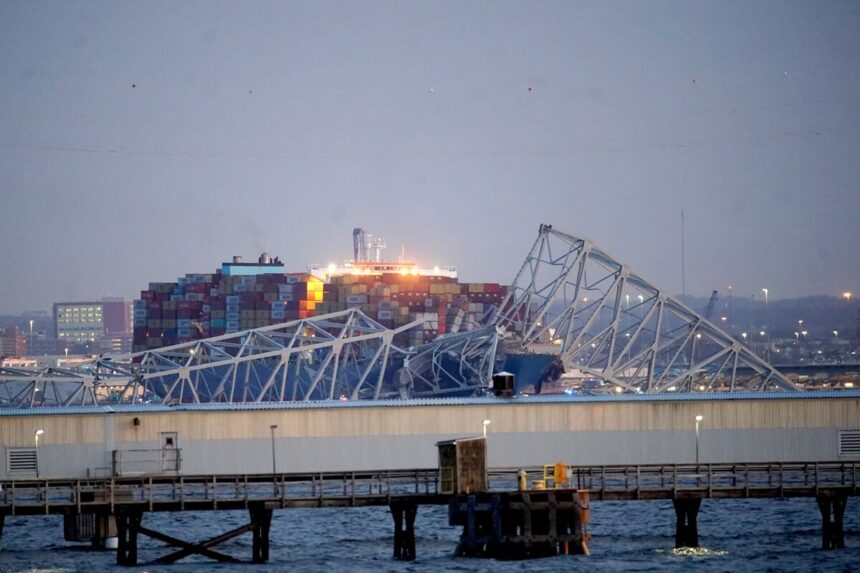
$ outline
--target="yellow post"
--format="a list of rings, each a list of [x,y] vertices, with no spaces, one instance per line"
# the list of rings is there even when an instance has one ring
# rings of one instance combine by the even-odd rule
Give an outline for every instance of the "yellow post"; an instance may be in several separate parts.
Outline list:
[[[557,488],[566,487],[568,478],[567,477],[567,468],[564,463],[560,462],[556,462],[554,466],[553,477],[554,483],[554,487]]]
[[[517,475],[518,481],[518,491],[524,491],[528,489],[527,474],[526,470],[520,470]]]

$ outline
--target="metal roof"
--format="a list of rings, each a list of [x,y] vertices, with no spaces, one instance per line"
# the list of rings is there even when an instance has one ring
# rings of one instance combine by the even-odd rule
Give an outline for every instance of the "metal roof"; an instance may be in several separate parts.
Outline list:
[[[837,391],[777,392],[770,393],[752,392],[686,394],[659,394],[584,396],[552,395],[522,396],[511,398],[479,397],[475,398],[436,398],[401,400],[380,400],[284,402],[183,404],[174,406],[154,405],[83,406],[79,407],[40,407],[20,409],[0,409],[0,416],[86,415],[109,414],[138,414],[172,412],[245,411],[270,410],[306,410],[342,408],[414,407],[473,406],[515,406],[525,404],[560,404],[629,403],[739,401],[833,399],[860,399],[860,390],[841,390]]]

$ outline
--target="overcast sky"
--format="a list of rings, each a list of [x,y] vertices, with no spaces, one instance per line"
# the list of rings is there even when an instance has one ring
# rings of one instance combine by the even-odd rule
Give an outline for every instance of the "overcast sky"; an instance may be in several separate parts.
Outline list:
[[[671,293],[681,291],[681,210],[686,218],[688,293],[706,295],[713,289],[748,296],[767,286],[772,298],[860,291],[860,3],[856,2],[287,2],[44,2],[0,0],[0,313],[48,308],[55,301],[138,294],[151,281],[168,281],[186,273],[211,272],[232,255],[255,257],[264,249],[295,270],[351,257],[351,229],[360,225],[387,239],[391,259],[405,242],[408,255],[425,265],[456,265],[463,281],[511,281],[543,222],[595,242]]]

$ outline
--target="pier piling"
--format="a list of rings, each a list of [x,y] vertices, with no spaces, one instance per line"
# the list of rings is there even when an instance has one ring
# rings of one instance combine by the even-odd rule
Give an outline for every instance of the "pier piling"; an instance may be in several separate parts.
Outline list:
[[[699,547],[697,524],[697,516],[702,503],[702,498],[674,498],[673,503],[676,515],[676,524],[675,547],[677,548],[692,547],[690,548]]]
[[[141,511],[128,508],[119,508],[115,516],[118,540],[117,553],[117,565],[134,566],[138,564],[138,536],[142,515]]]
[[[583,530],[582,515],[583,504],[576,490],[542,490],[520,492],[467,494],[453,497],[449,505],[449,524],[463,526],[463,531],[456,551],[457,555],[509,558],[523,558],[553,555],[561,553],[587,554],[587,533]]]
[[[269,535],[272,516],[272,509],[262,504],[254,504],[249,507],[253,538],[252,547],[252,563],[264,563],[269,561]]]
[[[847,504],[847,494],[843,493],[829,493],[827,494],[820,494],[816,497],[822,520],[822,549],[825,550],[841,548],[845,548],[843,522],[845,509]]]
[[[417,506],[414,502],[406,501],[397,501],[390,504],[391,513],[394,520],[394,558],[406,561],[410,561],[415,560],[416,554],[414,528],[414,523],[417,512]]]

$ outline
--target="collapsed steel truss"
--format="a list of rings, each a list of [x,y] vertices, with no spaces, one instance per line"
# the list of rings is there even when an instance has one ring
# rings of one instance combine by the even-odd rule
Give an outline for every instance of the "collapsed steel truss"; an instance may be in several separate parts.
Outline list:
[[[254,329],[123,356],[100,358],[82,372],[50,370],[40,371],[8,370],[0,374],[0,406],[17,407],[156,403],[161,404],[217,402],[240,403],[283,401],[344,400],[461,395],[485,388],[492,374],[498,334],[494,328],[441,338],[418,348],[402,348],[392,343],[397,335],[421,324],[421,320],[390,331],[354,308],[341,312]]]
[[[96,384],[94,376],[85,372],[56,368],[47,368],[36,370],[0,367],[0,407],[7,406],[22,408],[45,406],[81,406],[94,405],[98,402],[95,392]]]
[[[621,391],[640,393],[679,391],[796,390],[790,381],[732,337],[589,242],[543,225],[502,306],[487,315],[486,327],[444,336],[414,349],[394,345],[395,336],[420,325],[420,321],[390,331],[355,308],[317,317],[289,322],[123,356],[100,358],[80,371],[51,368],[41,370],[0,368],[0,407],[66,406],[104,404],[239,402],[377,399],[476,395],[486,391],[505,351],[502,336],[520,352],[548,351],[558,354],[566,369],[602,379]]]
[[[537,239],[515,279],[494,323],[511,333],[520,350],[555,348],[568,371],[578,370],[587,375],[600,378],[623,391],[638,393],[678,391],[795,390],[794,385],[769,364],[710,322],[586,240],[554,230],[549,225],[541,225]]]
[[[447,335],[416,348],[406,359],[402,368],[397,375],[402,398],[416,397],[437,397],[449,395],[473,395],[487,390],[497,365],[497,346],[501,336],[494,325],[475,330]]]

